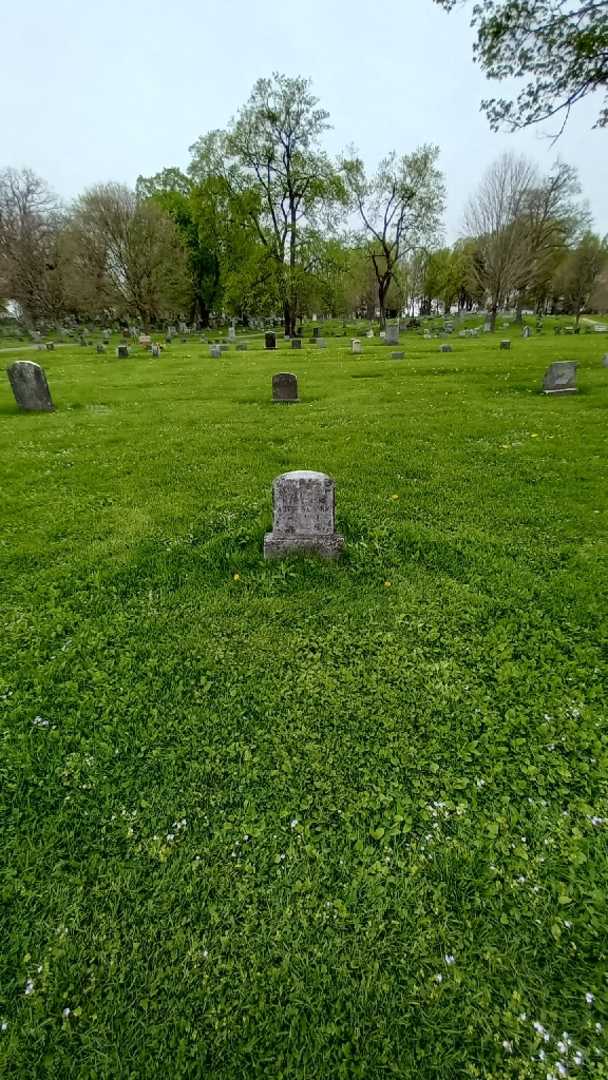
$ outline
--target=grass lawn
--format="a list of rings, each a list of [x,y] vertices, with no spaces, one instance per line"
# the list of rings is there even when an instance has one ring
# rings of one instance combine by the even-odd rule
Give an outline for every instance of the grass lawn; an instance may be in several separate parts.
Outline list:
[[[499,351],[500,330],[491,337],[452,340],[453,353],[439,354],[439,342],[404,333],[405,361],[390,360],[391,349],[364,340],[364,356],[351,357],[346,339],[328,339],[327,349],[230,352],[216,362],[201,343],[174,344],[156,361],[136,348],[127,362],[84,346],[2,356],[3,365],[26,356],[44,365],[58,410],[53,414],[19,414],[4,375],[0,381],[1,514],[0,757],[0,1075],[13,1078],[303,1078],[544,1078],[549,1074],[608,1077],[608,984],[607,459],[608,371],[600,366],[607,342],[600,336],[514,338],[511,352]],[[337,528],[346,535],[346,556],[336,565],[303,559],[264,564],[261,543],[271,523],[271,479],[296,467],[329,472],[337,481]],[[577,359],[579,395],[547,398],[537,391],[549,362]],[[272,406],[270,376],[281,369],[298,373],[301,405]]]

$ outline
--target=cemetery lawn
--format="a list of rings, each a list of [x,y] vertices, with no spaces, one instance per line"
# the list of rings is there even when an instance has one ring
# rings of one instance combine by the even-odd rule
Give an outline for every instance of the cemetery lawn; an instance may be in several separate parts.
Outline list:
[[[13,1078],[366,1078],[537,1078],[555,1074],[608,1077],[608,726],[606,720],[608,370],[600,366],[608,341],[600,336],[514,338],[511,352],[498,351],[504,330],[480,339],[451,339],[454,352],[440,355],[438,342],[402,334],[403,362],[364,338],[364,356],[351,357],[346,340],[329,338],[327,350],[230,352],[215,362],[201,343],[174,344],[156,361],[136,349],[127,362],[78,346],[24,355],[45,366],[57,412],[19,415],[4,375],[0,383],[1,510],[0,671],[0,1074]],[[348,545],[341,563],[262,561],[263,533],[270,528],[272,477],[297,467],[326,471],[337,481],[337,525]],[[578,395],[548,398],[538,393],[544,370],[553,359],[578,360]],[[301,405],[272,406],[270,376],[280,370],[298,373]]]

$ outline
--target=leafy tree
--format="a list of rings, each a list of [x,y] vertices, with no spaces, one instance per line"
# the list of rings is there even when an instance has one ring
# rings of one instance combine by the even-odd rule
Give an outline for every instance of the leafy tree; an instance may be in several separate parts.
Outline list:
[[[0,173],[0,292],[17,303],[24,321],[34,324],[42,319],[53,318],[60,314],[63,304],[63,284],[59,242],[63,221],[63,213],[58,201],[49,189],[45,181],[28,169],[18,170],[8,168]]]
[[[360,242],[366,242],[376,278],[381,319],[384,325],[389,287],[399,279],[400,268],[407,254],[432,242],[437,234],[444,205],[444,188],[442,175],[437,166],[439,150],[436,146],[425,145],[411,153],[399,157],[394,151],[381,161],[374,176],[368,177],[363,161],[358,156],[344,161],[343,166],[347,187],[362,224]]]
[[[175,222],[154,200],[141,198],[123,185],[110,183],[91,188],[78,199],[73,210],[70,234],[72,276],[71,286],[76,306],[93,313],[111,313],[139,318],[146,327],[183,312],[189,298],[189,284],[185,254]]]
[[[261,79],[256,82],[249,100],[225,132],[211,132],[192,146],[193,158],[189,172],[197,178],[221,177],[232,203],[264,249],[266,270],[271,269],[275,280],[274,290],[281,300],[286,333],[294,334],[298,300],[311,232],[318,232],[320,224],[331,225],[331,208],[345,196],[340,180],[326,154],[320,149],[319,140],[328,126],[328,115],[310,91],[310,81],[274,73],[273,79]]]
[[[596,91],[602,96],[596,127],[608,125],[608,0],[476,0],[472,12],[471,24],[477,34],[473,55],[489,78],[499,81],[512,78],[528,79],[514,100],[492,98],[482,101],[493,131],[505,124],[513,130],[546,120],[559,113],[563,114],[562,131],[574,104]],[[448,11],[452,10],[461,0],[434,0]]]
[[[608,265],[608,238],[603,239],[589,231],[584,235],[576,246],[568,255],[557,271],[555,284],[558,292],[562,295],[566,308],[575,315],[578,326],[581,314],[587,307],[602,273]]]

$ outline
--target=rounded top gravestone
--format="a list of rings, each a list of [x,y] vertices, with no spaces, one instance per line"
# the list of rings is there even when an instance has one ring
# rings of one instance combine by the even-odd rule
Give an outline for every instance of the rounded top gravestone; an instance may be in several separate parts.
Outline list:
[[[294,403],[298,402],[298,385],[297,376],[291,373],[282,372],[275,374],[272,378],[272,398],[274,403]]]
[[[7,373],[17,405],[27,411],[54,411],[54,409],[45,373],[39,365],[31,361],[17,361],[7,368]]]

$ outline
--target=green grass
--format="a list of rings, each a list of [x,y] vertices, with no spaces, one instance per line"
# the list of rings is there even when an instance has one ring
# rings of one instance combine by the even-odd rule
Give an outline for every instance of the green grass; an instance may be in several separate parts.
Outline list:
[[[599,362],[606,347],[601,336],[514,338],[510,354],[499,349],[496,336],[453,340],[452,355],[414,335],[402,335],[405,361],[366,341],[363,357],[351,357],[345,340],[328,341],[327,350],[231,353],[213,362],[206,346],[173,344],[159,361],[138,353],[126,362],[73,346],[30,357],[44,364],[58,411],[51,415],[18,414],[6,380],[0,382],[1,489],[0,794],[2,857],[0,876],[0,1074],[12,1078],[190,1077],[331,1080],[361,1078],[543,1077],[562,1059],[581,1077],[607,1077],[608,1003],[608,824],[608,810],[606,696],[607,372]],[[327,471],[336,478],[338,527],[346,536],[347,553],[337,565],[302,559],[265,564],[261,555],[273,476],[298,467]],[[578,359],[579,395],[548,399],[537,392],[549,361]],[[299,374],[301,405],[281,408],[270,404],[270,376],[281,369]],[[573,1045],[557,1048],[565,1030]]]

